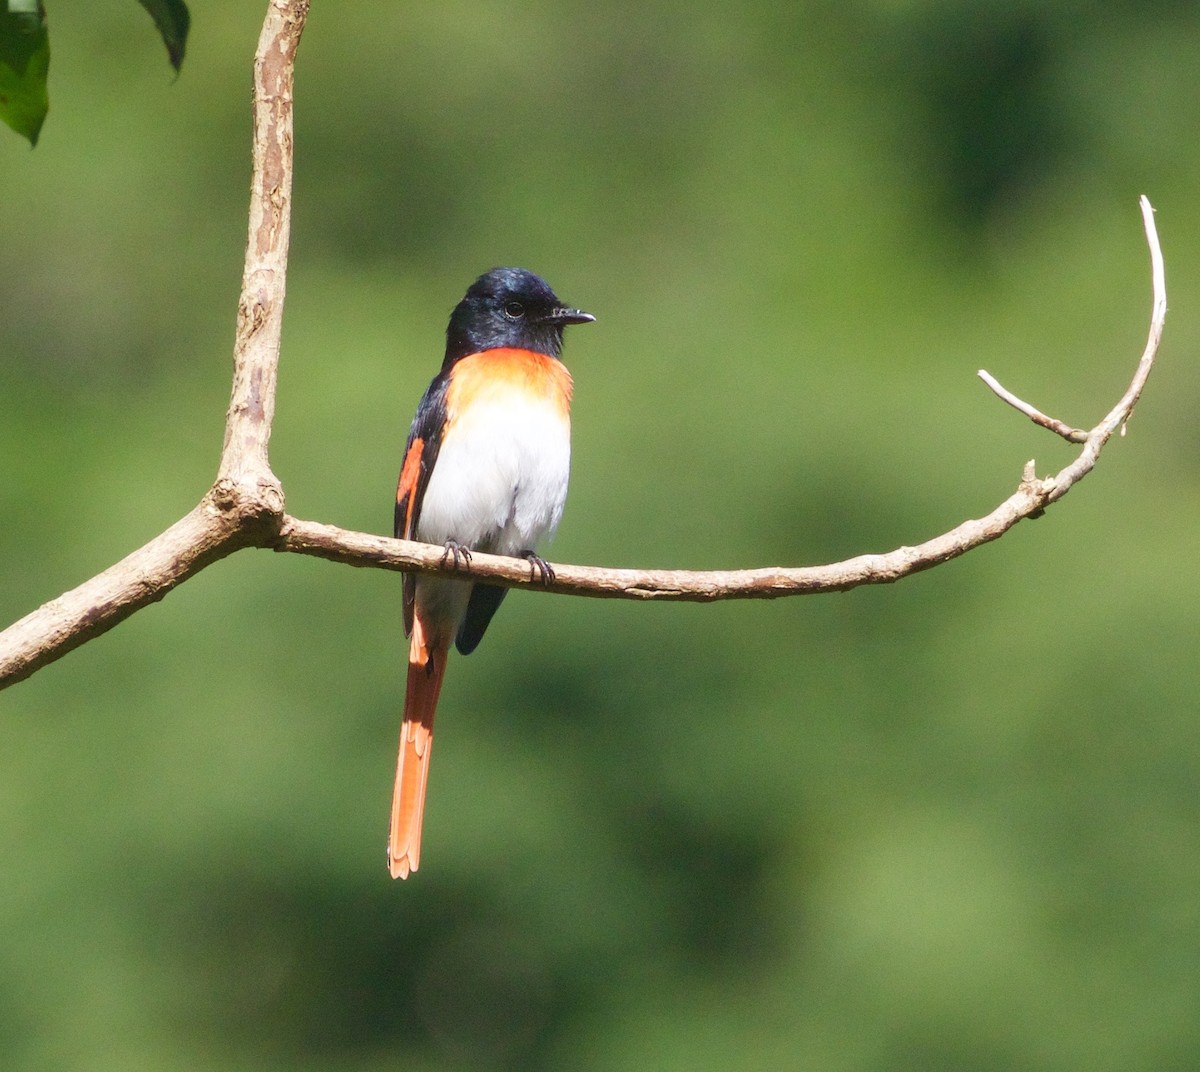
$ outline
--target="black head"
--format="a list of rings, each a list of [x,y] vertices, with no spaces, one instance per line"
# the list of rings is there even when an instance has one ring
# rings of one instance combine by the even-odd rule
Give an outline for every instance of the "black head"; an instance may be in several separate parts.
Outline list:
[[[494,268],[478,278],[452,312],[447,329],[446,367],[462,357],[484,350],[505,347],[525,349],[556,357],[561,354],[564,326],[594,321],[593,315],[563,305],[545,281],[527,270],[515,268]]]

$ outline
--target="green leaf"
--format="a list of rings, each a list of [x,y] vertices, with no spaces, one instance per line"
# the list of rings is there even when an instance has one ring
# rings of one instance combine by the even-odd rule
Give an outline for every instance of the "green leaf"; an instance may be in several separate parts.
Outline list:
[[[0,119],[35,145],[48,109],[47,78],[50,54],[49,41],[44,10],[39,0],[0,0],[0,87]]]
[[[138,0],[151,15],[168,51],[170,62],[177,72],[181,69],[190,22],[190,17],[186,4],[181,0]]]

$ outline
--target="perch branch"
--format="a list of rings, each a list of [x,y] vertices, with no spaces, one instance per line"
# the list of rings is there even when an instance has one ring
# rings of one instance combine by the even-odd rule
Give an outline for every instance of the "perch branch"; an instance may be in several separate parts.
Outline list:
[[[248,240],[234,351],[234,376],[221,459],[215,484],[188,515],[125,559],[30,614],[0,634],[0,688],[16,682],[155,601],[206,566],[245,546],[314,556],[353,565],[406,571],[455,573],[442,548],[354,532],[287,516],[280,482],[270,469],[267,450],[273,416],[285,287],[292,176],[292,94],[294,58],[308,10],[308,0],[270,0],[255,60],[253,175]],[[549,585],[534,577],[528,561],[475,553],[470,560],[470,577],[510,587],[534,587],[565,594],[615,598],[707,601],[840,591],[866,584],[888,583],[943,563],[1004,534],[1022,519],[1037,516],[1091,470],[1110,435],[1127,423],[1152,367],[1167,310],[1162,259],[1150,204],[1143,196],[1141,206],[1152,259],[1154,300],[1149,340],[1128,390],[1103,420],[1086,434],[1044,415],[983,376],[1000,396],[1043,426],[1083,446],[1076,460],[1053,476],[1038,479],[1030,462],[1016,491],[983,518],[969,520],[921,544],[823,566],[722,571],[638,570],[556,565]]]
[[[568,595],[626,599],[710,602],[726,599],[770,598],[846,590],[866,584],[885,584],[938,565],[999,537],[1019,521],[1045,509],[1053,479],[1023,481],[1016,492],[983,518],[965,521],[952,530],[916,546],[898,548],[882,554],[868,554],[822,566],[699,571],[660,569],[651,570],[553,564],[554,579],[545,583],[531,576],[529,561],[473,552],[469,569],[470,578],[509,587],[526,587]],[[305,554],[353,565],[404,571],[423,570],[451,572],[438,566],[445,557],[444,548],[369,535],[288,517],[275,546],[277,550]]]

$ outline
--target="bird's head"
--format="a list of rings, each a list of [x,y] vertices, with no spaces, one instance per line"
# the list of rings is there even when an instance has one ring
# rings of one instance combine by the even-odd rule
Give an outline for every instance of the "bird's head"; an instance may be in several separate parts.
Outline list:
[[[484,350],[505,347],[530,350],[558,358],[561,352],[565,325],[591,322],[595,319],[591,314],[564,305],[545,281],[531,272],[517,268],[495,268],[478,277],[451,314],[447,330],[446,364],[450,364],[462,357]]]

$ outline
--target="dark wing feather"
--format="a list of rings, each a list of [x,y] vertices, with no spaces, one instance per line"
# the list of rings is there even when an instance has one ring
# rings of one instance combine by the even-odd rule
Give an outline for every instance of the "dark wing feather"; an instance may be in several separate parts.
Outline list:
[[[478,583],[472,589],[465,617],[456,638],[456,646],[461,654],[468,655],[478,646],[490,622],[508,591],[507,588]]]

